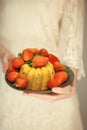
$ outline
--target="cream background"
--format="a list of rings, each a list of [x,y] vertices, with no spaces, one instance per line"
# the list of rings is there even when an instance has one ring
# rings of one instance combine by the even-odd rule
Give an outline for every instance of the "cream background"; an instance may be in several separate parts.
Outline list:
[[[86,77],[84,78],[79,82],[78,83],[78,89],[77,87],[79,96],[80,99],[81,107],[82,119],[83,117],[84,130],[87,130],[87,0],[84,1],[86,1],[85,6],[86,7],[85,12],[85,20],[84,35],[84,55],[83,53],[85,67]]]

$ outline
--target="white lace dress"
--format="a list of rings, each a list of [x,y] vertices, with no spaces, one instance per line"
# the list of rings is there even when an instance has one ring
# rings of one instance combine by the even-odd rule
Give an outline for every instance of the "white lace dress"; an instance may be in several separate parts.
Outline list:
[[[63,63],[69,66],[76,67],[74,68],[79,69],[78,78],[82,78],[80,77],[84,75],[83,63],[82,59],[83,27],[83,3],[78,3],[78,0],[36,0],[1,0],[0,3],[0,41],[16,55],[25,48],[30,47],[34,47],[41,48],[46,47],[49,52],[53,53],[59,57]],[[77,94],[74,94],[72,97],[52,103],[33,97],[25,96],[19,91],[13,89],[7,85],[4,78],[4,74],[2,73],[1,64],[0,66],[0,103],[0,130],[83,130],[80,115],[79,108],[79,104]]]

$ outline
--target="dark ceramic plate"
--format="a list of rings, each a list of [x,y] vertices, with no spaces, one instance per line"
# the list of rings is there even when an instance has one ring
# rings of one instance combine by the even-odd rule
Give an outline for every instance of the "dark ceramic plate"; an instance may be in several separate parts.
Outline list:
[[[8,85],[13,88],[17,90],[23,91],[26,92],[34,93],[43,94],[52,93],[52,90],[50,89],[43,91],[35,91],[24,89],[23,89],[16,87],[16,85],[12,83],[9,82],[7,78],[8,74],[8,70],[5,75],[5,79]],[[74,74],[72,70],[71,69],[67,67],[65,71],[67,71],[69,76],[67,77],[69,77],[66,82],[65,82],[59,87],[63,87],[62,88],[66,86],[71,84],[72,83],[74,78]]]

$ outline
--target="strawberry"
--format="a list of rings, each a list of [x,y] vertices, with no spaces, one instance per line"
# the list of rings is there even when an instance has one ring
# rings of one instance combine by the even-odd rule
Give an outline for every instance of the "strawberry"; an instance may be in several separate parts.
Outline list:
[[[58,58],[54,55],[53,54],[49,54],[49,60],[53,65],[56,61],[59,62],[60,62]]]
[[[35,48],[27,48],[24,50],[27,50],[32,53],[35,54],[39,54],[39,49]]]
[[[57,87],[57,80],[54,78],[52,78],[48,80],[47,85],[50,89],[56,87]]]
[[[34,59],[32,61],[34,67],[37,68],[43,67],[47,64],[48,60],[48,58],[43,56],[38,56],[34,57]]]
[[[28,61],[32,60],[33,56],[33,53],[27,50],[24,50],[22,53],[22,57],[24,61]]]
[[[68,79],[68,75],[67,72],[63,71],[59,71],[61,72],[56,72],[54,77],[57,81],[57,86],[59,86],[63,83]]]
[[[7,77],[8,81],[12,83],[15,82],[16,78],[19,77],[19,73],[15,71],[11,71],[13,72],[9,72]]]
[[[25,77],[18,77],[16,80],[16,84],[18,88],[26,88],[28,81],[27,83],[27,78]]]
[[[48,83],[47,84],[49,88],[58,87],[62,85],[60,84],[63,84],[68,78],[68,74],[66,72],[62,71],[58,72],[56,72],[54,78],[49,79]]]
[[[16,58],[12,59],[12,65],[13,67],[18,69],[21,68],[24,63],[23,59],[18,57],[14,57]]]
[[[53,64],[55,72],[62,70],[65,70],[66,67],[62,64],[60,62],[56,61],[57,62],[53,62],[55,63]]]
[[[49,55],[48,51],[44,48],[43,48],[39,50],[39,55],[40,53],[43,57],[44,56],[48,57]]]
[[[16,71],[15,70],[15,69],[11,64],[8,68],[8,72]]]
[[[39,53],[39,49],[35,48],[31,48],[28,50],[34,54],[38,54]]]

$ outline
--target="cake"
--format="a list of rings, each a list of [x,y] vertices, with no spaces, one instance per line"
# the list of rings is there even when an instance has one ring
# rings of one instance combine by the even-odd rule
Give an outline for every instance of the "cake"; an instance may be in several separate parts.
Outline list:
[[[26,77],[28,81],[28,85],[27,83],[26,89],[31,90],[47,90],[48,89],[47,84],[47,83],[49,79],[54,77],[55,73],[53,66],[49,61],[46,65],[46,66],[39,68],[30,67],[28,64],[24,64],[20,70],[20,75],[22,76],[26,76]]]
[[[42,91],[50,89],[54,87],[60,86],[61,84],[67,80],[68,76],[68,74],[64,71],[65,69],[65,67],[56,56],[51,53],[50,53],[44,48],[40,49],[34,48],[27,48],[22,51],[22,52],[17,55],[19,56],[14,58],[13,57],[12,62],[8,69],[8,74],[7,78],[10,83],[15,84],[16,87],[23,89],[35,91]]]

